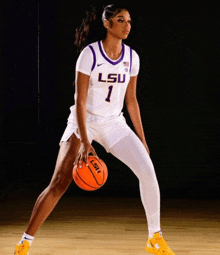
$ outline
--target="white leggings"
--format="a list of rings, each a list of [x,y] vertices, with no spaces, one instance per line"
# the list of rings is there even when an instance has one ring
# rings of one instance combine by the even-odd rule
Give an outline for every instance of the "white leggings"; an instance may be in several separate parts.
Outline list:
[[[125,164],[132,170],[139,180],[141,200],[145,210],[146,217],[147,217],[149,236],[152,236],[156,232],[160,231],[160,193],[158,184],[155,172],[154,167],[148,153],[147,153],[146,149],[138,137],[132,132],[131,132],[112,147],[109,152]]]

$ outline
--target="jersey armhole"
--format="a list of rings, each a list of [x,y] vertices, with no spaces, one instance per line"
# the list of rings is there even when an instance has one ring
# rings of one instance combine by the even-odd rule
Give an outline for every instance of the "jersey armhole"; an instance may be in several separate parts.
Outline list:
[[[96,63],[96,57],[94,49],[90,44],[89,47],[91,49],[93,56],[93,64],[91,70],[92,72],[94,70]]]
[[[130,76],[137,76],[139,72],[140,64],[140,60],[138,55],[135,50],[134,51],[131,47],[130,49]],[[134,66],[133,68],[133,64],[134,62]]]
[[[132,62],[132,48],[130,46],[130,73],[131,75]]]

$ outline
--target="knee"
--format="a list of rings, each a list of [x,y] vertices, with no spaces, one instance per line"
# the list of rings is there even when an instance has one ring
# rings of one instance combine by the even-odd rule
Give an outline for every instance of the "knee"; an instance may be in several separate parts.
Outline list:
[[[140,165],[139,172],[138,176],[139,180],[143,180],[144,179],[150,181],[148,180],[152,180],[156,179],[155,169],[154,169],[153,165],[144,165],[141,167]]]
[[[60,173],[56,175],[57,176],[53,178],[48,188],[50,193],[55,197],[60,197],[64,194],[72,180],[72,178],[67,178],[69,177],[64,174],[66,173]]]
[[[48,188],[50,193],[54,196],[62,196],[65,192],[68,187],[72,181],[74,179],[72,179],[73,159],[70,157],[66,157],[62,159],[59,158],[57,161],[55,169],[54,174]]]
[[[65,192],[67,188],[67,185],[65,185],[57,180],[58,181],[53,182],[52,181],[48,187],[49,192],[52,196],[53,194],[53,197],[61,197]]]

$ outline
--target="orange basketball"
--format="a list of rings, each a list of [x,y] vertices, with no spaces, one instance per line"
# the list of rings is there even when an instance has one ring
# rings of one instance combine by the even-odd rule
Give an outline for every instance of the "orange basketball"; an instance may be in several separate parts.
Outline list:
[[[82,164],[82,168],[79,168],[79,166],[74,166],[73,171],[73,178],[76,184],[82,189],[88,191],[93,191],[98,189],[102,187],[105,183],[107,179],[108,175],[108,171],[107,167],[104,162],[100,159],[93,156],[89,156],[88,159],[88,165],[87,167],[84,161]]]

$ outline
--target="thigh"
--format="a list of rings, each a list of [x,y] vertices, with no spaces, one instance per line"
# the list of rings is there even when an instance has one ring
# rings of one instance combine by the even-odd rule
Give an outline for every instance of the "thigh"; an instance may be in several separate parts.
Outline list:
[[[80,141],[76,136],[75,134],[72,134],[68,141],[63,141],[60,145],[60,147],[57,159],[55,168],[54,173],[52,177],[51,184],[58,184],[58,183],[63,186],[65,186],[72,181],[72,174],[73,164],[77,155],[78,151],[80,147]]]
[[[110,149],[110,153],[120,160],[130,168],[136,175],[139,179],[142,175],[146,175],[146,173],[154,172],[154,169],[153,164],[147,151],[143,144],[134,132],[132,131],[126,136],[117,143]]]
[[[60,145],[64,142],[67,142],[73,134],[77,137],[76,138],[80,139],[79,131],[78,130],[78,126],[75,120],[74,121],[68,122],[65,130],[61,138],[59,145]],[[90,142],[91,143],[94,137],[94,134],[91,129],[89,123],[86,123],[87,132],[88,138]]]
[[[108,153],[111,149],[111,148],[126,136],[133,132],[129,126],[127,124],[123,116],[121,116],[113,120],[112,120],[104,124],[100,125],[99,130],[99,135],[93,140],[95,140],[103,146],[106,150]]]

